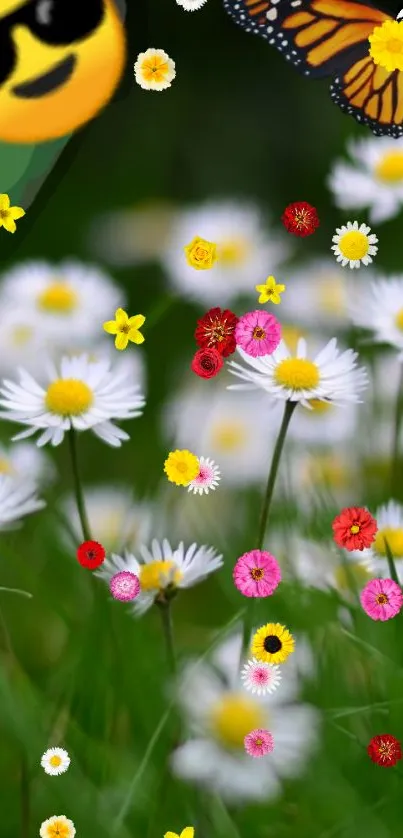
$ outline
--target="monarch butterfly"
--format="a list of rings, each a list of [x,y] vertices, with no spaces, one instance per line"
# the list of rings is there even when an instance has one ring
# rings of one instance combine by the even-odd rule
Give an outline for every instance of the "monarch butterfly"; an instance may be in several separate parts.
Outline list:
[[[386,135],[396,138],[403,136],[403,70],[389,71],[374,62],[369,54],[370,46],[368,39],[376,27],[394,19],[385,12],[360,0],[224,0],[224,7],[233,19],[247,31],[261,36],[274,46],[305,76],[313,78],[332,77],[330,91],[332,99],[342,110],[355,117],[360,123],[368,126],[376,136]],[[398,21],[403,20],[403,10],[396,16]]]

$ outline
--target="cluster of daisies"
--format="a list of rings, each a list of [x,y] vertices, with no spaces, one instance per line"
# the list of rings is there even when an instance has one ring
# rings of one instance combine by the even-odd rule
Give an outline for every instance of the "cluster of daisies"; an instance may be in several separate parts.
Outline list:
[[[177,449],[169,454],[164,464],[164,470],[169,481],[179,486],[183,486],[188,488],[188,492],[192,492],[199,495],[208,494],[210,490],[214,491],[218,485],[221,478],[220,470],[213,460],[202,456],[198,457],[194,454],[186,449],[181,450]]]
[[[64,815],[54,815],[44,821],[41,825],[39,833],[40,838],[55,838],[55,836],[63,836],[63,838],[73,838],[76,834],[76,830],[73,822]],[[70,758],[67,751],[58,747],[54,747],[47,750],[43,755],[41,759],[41,765],[47,774],[53,776],[57,776],[66,772],[70,765]]]

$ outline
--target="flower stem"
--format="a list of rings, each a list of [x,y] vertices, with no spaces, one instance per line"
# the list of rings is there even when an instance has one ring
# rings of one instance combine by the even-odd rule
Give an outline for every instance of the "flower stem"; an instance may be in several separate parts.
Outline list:
[[[259,524],[257,543],[257,549],[261,550],[263,545],[274,489],[276,479],[281,456],[289,424],[294,411],[298,402],[286,401],[282,421],[277,438],[270,466],[266,488],[262,506]],[[256,601],[253,597],[246,612],[243,627],[243,637],[241,653],[241,664],[245,655],[249,642],[254,620],[256,605]]]
[[[403,363],[400,363],[400,370],[399,381],[395,406],[393,433],[393,442],[391,464],[391,496],[393,497],[399,482],[399,441],[402,417],[403,395]]]
[[[176,674],[176,658],[173,634],[173,630],[171,606],[171,601],[157,602],[160,611],[164,637],[165,641],[168,664],[172,676]]]
[[[399,578],[397,572],[395,563],[392,551],[386,539],[384,538],[386,553],[387,560],[390,574],[390,577],[400,586]]]
[[[82,530],[84,541],[90,541],[91,537],[89,525],[86,511],[83,492],[79,473],[77,452],[76,433],[73,427],[71,428],[68,434],[70,453],[74,484],[74,490],[77,508]]]

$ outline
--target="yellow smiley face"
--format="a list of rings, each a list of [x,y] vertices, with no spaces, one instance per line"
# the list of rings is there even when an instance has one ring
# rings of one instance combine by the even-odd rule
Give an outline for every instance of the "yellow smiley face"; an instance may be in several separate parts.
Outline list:
[[[109,101],[120,79],[125,61],[125,40],[123,24],[112,0],[4,0],[0,1],[0,141],[16,143],[34,143],[58,138],[75,130],[92,118]]]

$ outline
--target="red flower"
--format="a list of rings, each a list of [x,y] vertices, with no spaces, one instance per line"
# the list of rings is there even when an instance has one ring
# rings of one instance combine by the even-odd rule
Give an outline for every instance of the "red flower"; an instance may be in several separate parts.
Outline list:
[[[207,348],[198,350],[195,354],[191,366],[192,370],[199,376],[203,378],[211,378],[218,374],[223,365],[223,358],[216,348]]]
[[[224,357],[228,356],[235,351],[236,345],[234,334],[235,328],[238,322],[238,317],[228,309],[222,310],[218,306],[209,310],[202,318],[197,321],[197,327],[195,333],[195,338],[198,345],[204,348],[216,348],[219,353]]]
[[[96,541],[86,541],[77,548],[77,559],[82,566],[91,569],[95,569],[102,564],[105,559],[106,553],[104,547]]]
[[[377,530],[377,522],[370,513],[366,509],[357,507],[344,508],[339,515],[335,518],[332,524],[334,540],[339,547],[344,548],[350,551],[358,550],[362,551],[364,548],[368,548],[374,540]]]
[[[384,767],[390,767],[395,765],[402,758],[401,743],[392,734],[382,734],[372,738],[367,748],[368,754],[373,762]]]
[[[288,232],[300,237],[304,237],[313,234],[320,224],[316,208],[304,201],[289,204],[286,208],[282,216],[282,221]]]

